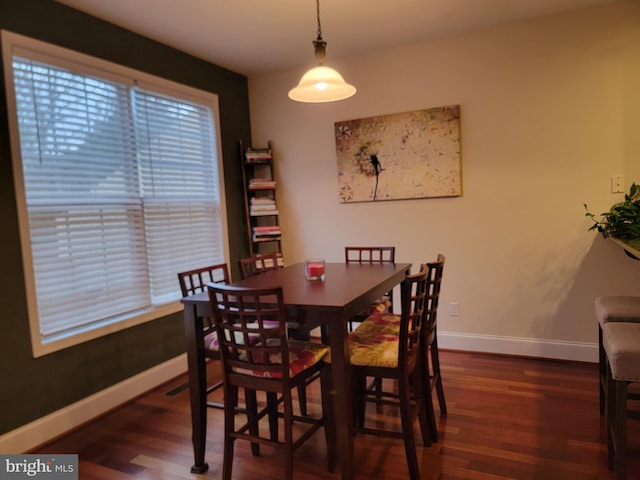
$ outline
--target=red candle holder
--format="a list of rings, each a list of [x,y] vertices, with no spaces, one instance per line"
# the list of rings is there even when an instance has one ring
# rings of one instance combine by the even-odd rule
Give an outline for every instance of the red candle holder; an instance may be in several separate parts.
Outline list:
[[[308,280],[325,280],[325,263],[324,259],[309,259],[305,261],[305,278]]]

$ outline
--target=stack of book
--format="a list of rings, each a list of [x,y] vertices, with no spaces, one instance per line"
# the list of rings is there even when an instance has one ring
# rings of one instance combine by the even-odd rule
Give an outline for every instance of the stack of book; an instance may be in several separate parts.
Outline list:
[[[246,150],[245,157],[247,163],[264,163],[270,161],[272,158],[272,154],[271,149],[267,148],[250,148]]]
[[[277,215],[278,213],[274,199],[269,197],[251,197],[250,211],[250,215],[254,216],[269,215]]]
[[[273,226],[259,226],[253,227],[253,241],[255,242],[268,241],[279,240],[281,235],[280,226],[275,225]]]
[[[261,178],[253,178],[249,180],[249,190],[275,189],[276,183],[274,180]]]

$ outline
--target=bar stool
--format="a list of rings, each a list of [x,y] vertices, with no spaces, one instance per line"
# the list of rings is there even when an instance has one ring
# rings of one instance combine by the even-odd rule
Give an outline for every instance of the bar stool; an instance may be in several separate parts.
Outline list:
[[[627,407],[627,401],[630,397],[627,390],[630,384],[640,382],[640,324],[633,322],[615,322],[609,321],[602,328],[603,347],[605,351],[605,357],[607,376],[606,415],[608,463],[609,469],[614,469],[616,480],[626,479],[627,434],[627,418],[640,419],[638,412],[629,411]]]
[[[600,296],[595,301],[595,311],[599,324],[599,376],[600,398],[600,414],[604,416],[605,410],[605,400],[607,388],[606,383],[607,379],[606,356],[603,346],[602,329],[605,324],[609,322],[623,322],[640,323],[640,296]]]

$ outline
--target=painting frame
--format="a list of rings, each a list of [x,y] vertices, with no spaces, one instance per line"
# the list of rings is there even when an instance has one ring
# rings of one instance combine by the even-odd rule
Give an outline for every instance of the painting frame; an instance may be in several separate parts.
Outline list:
[[[335,122],[335,132],[339,198],[341,203],[347,203],[427,198],[455,197],[462,195],[462,173],[460,139],[460,105],[441,107]]]

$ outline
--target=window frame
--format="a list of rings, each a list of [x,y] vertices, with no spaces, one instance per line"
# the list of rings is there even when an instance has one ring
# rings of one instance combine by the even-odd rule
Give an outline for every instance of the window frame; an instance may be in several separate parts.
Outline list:
[[[13,72],[13,56],[28,51],[28,58],[63,67],[72,67],[73,71],[116,81],[207,106],[212,110],[214,128],[213,135],[216,141],[217,178],[221,226],[223,261],[228,263],[229,245],[227,216],[218,95],[91,56],[11,32],[2,29],[1,36],[8,116],[14,187],[16,198],[19,231],[32,350],[34,358],[45,355],[182,311],[183,307],[179,299],[150,307],[114,321],[93,324],[90,329],[84,329],[69,336],[45,342],[40,333],[30,227],[26,199]],[[180,291],[176,277],[176,292]]]

